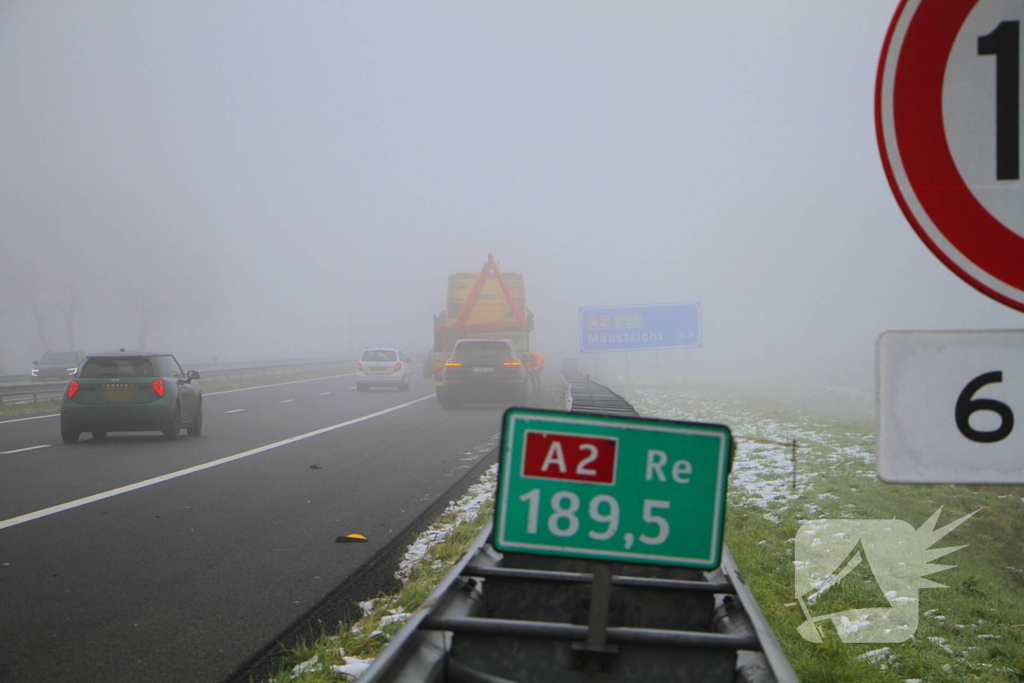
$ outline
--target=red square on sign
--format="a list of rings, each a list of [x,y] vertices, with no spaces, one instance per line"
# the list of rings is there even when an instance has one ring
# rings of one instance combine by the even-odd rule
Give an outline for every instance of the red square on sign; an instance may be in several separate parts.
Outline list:
[[[522,476],[527,477],[607,484],[614,484],[618,442],[611,438],[526,431]]]

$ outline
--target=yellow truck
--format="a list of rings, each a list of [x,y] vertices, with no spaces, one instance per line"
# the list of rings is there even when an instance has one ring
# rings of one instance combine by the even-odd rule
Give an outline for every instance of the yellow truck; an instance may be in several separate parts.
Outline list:
[[[488,255],[488,259],[479,273],[455,273],[448,277],[446,308],[434,316],[433,364],[425,363],[424,368],[425,375],[433,372],[436,380],[440,380],[440,371],[457,340],[466,338],[485,339],[511,339],[519,352],[529,351],[529,335],[533,328],[533,316],[526,306],[526,293],[523,275],[512,272],[502,274],[492,253]]]

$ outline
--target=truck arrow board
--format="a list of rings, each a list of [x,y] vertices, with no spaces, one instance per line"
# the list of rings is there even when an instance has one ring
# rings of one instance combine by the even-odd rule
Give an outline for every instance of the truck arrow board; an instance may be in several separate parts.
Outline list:
[[[512,408],[504,414],[493,544],[497,550],[597,560],[629,562],[712,569],[720,563],[726,490],[733,446],[731,430],[723,425],[570,413]]]

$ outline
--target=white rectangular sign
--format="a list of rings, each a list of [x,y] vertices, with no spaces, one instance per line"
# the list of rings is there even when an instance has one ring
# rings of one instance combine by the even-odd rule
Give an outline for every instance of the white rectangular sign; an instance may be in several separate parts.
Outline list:
[[[875,345],[878,399],[878,439],[877,472],[879,479],[893,483],[967,483],[1024,484],[1024,330],[988,331],[890,331],[882,334]]]

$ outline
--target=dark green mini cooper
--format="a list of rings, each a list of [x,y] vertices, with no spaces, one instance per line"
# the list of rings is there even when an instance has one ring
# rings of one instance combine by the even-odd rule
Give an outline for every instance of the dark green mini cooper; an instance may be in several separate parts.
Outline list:
[[[64,443],[76,443],[82,432],[90,432],[95,439],[103,439],[111,431],[162,431],[166,440],[176,440],[184,427],[190,436],[199,436],[202,430],[202,396],[198,372],[194,370],[185,373],[171,354],[146,351],[128,351],[122,350],[88,355],[63,395],[61,411],[61,432]]]

